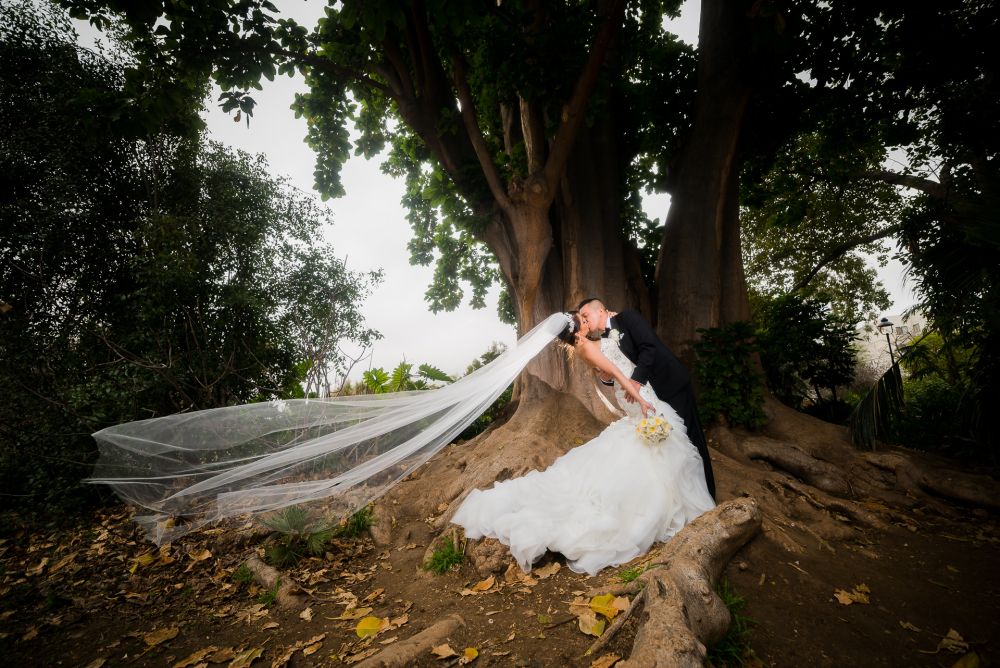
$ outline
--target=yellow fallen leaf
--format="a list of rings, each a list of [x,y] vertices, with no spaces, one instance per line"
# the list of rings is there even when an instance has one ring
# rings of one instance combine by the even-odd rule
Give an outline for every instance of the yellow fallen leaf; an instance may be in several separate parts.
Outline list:
[[[179,627],[167,627],[143,635],[143,639],[150,648],[161,643],[174,638],[179,634]]]
[[[467,647],[464,651],[462,656],[457,663],[460,665],[466,665],[476,660],[479,655],[477,648]]]
[[[609,653],[595,660],[591,663],[590,668],[610,668],[623,658],[619,655],[614,653]]]
[[[471,587],[471,590],[475,592],[484,592],[488,590],[494,586],[495,582],[495,576],[491,575],[489,577],[477,583]]]
[[[589,604],[590,608],[596,613],[604,616],[609,620],[613,620],[615,616],[619,613],[619,609],[614,606],[615,596],[609,593],[591,598]]]
[[[359,638],[365,638],[377,635],[382,629],[383,620],[380,618],[372,616],[368,616],[361,619],[354,629]]]
[[[263,652],[263,648],[250,648],[237,655],[231,662],[228,668],[248,668],[253,662],[255,660],[261,656]]]
[[[835,590],[834,595],[839,602],[844,605],[850,605],[854,603],[868,604],[870,602],[869,597],[870,589],[863,583],[855,586],[851,592],[839,589]]]
[[[134,574],[139,567],[146,567],[155,562],[157,557],[151,552],[147,552],[136,557],[132,560],[132,564],[129,570],[129,572]]]
[[[953,664],[951,668],[980,668],[982,664],[980,657],[976,652],[969,652],[963,656]]]
[[[443,644],[431,648],[431,652],[437,659],[445,659],[454,657],[459,655],[447,644]]]

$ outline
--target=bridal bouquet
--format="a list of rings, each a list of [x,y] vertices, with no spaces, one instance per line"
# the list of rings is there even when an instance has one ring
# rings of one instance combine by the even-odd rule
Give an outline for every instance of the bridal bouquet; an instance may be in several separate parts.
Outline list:
[[[666,439],[669,435],[672,429],[672,425],[660,415],[643,418],[637,425],[636,430],[639,436],[649,445],[655,445]]]

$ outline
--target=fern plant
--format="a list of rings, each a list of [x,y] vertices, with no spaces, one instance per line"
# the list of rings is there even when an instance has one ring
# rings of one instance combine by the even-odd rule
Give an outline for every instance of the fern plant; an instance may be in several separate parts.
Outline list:
[[[265,525],[276,532],[277,536],[266,552],[266,559],[272,565],[278,567],[292,566],[305,556],[315,556],[323,554],[328,543],[335,533],[335,527],[326,522],[313,520],[305,509],[299,506],[291,506],[264,520]]]

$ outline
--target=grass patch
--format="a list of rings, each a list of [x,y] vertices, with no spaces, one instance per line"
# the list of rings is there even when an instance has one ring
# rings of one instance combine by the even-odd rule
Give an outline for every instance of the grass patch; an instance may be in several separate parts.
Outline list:
[[[373,511],[371,506],[366,506],[351,516],[342,524],[336,528],[335,533],[336,537],[351,538],[357,538],[369,531],[374,522],[374,518]]]
[[[453,540],[450,538],[442,543],[442,546],[436,549],[423,567],[426,570],[442,575],[454,566],[462,563],[464,559],[464,554],[458,548]]]
[[[236,583],[241,586],[249,585],[253,579],[253,575],[245,563],[242,564],[230,574],[230,578]]]
[[[619,571],[616,577],[623,583],[630,583],[636,579],[644,572],[644,568],[636,566],[637,567],[626,568]]]
[[[716,591],[725,604],[731,615],[731,622],[726,635],[721,641],[709,649],[707,659],[707,665],[717,668],[729,668],[746,666],[755,655],[749,645],[749,637],[754,621],[743,615],[742,611],[745,606],[745,599],[732,588],[727,579],[723,579],[716,585]]]
[[[266,607],[270,607],[276,603],[278,591],[281,583],[280,579],[277,579],[272,588],[261,591],[257,596],[257,602],[264,605]]]

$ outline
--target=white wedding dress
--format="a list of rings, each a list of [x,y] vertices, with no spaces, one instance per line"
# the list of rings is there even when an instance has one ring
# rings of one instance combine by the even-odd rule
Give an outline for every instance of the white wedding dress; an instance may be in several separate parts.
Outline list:
[[[592,440],[564,454],[543,471],[532,471],[519,478],[495,483],[491,489],[471,491],[451,520],[464,528],[467,538],[495,537],[507,546],[524,572],[548,550],[563,554],[572,570],[593,575],[604,568],[625,563],[646,552],[654,541],[665,541],[700,514],[716,505],[707,489],[701,457],[687,437],[683,422],[668,404],[658,399],[648,383],[641,390],[641,395],[675,427],[665,441],[650,446],[637,435],[636,426],[641,417],[638,405],[625,402],[625,393],[616,383],[615,394],[627,416],[614,422]],[[635,367],[611,338],[601,339],[602,351],[628,378]]]

